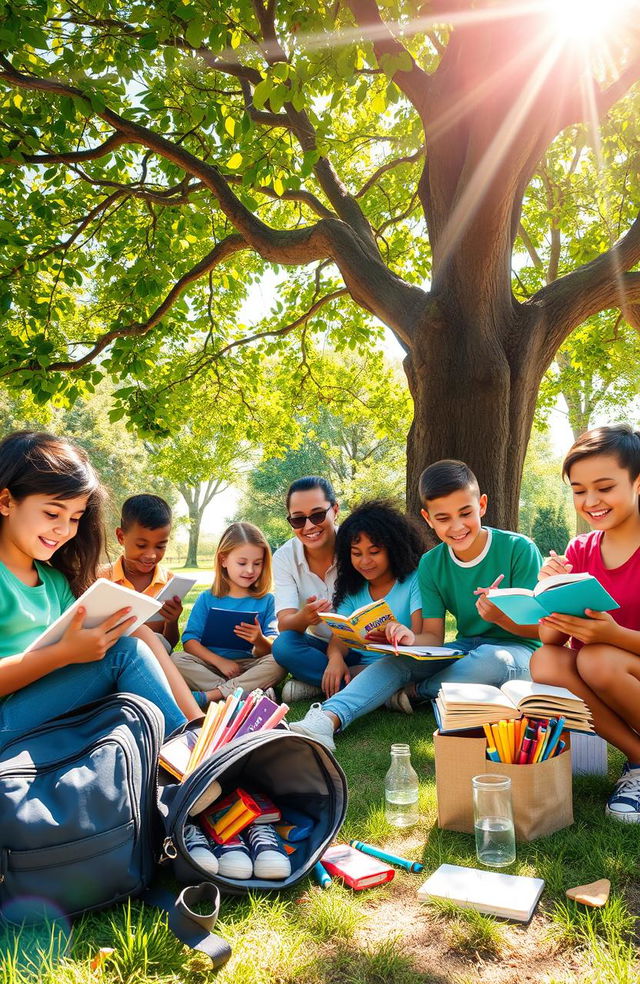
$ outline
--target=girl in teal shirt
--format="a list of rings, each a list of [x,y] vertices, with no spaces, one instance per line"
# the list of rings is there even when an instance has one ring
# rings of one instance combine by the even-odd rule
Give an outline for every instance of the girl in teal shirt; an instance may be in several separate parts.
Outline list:
[[[122,635],[135,619],[123,619],[129,609],[124,608],[91,630],[83,626],[83,613],[80,609],[59,643],[25,653],[25,649],[94,581],[103,546],[102,491],[96,475],[83,451],[68,441],[43,433],[24,431],[11,434],[0,443],[0,741],[15,737],[79,706],[117,692],[132,692],[153,701],[163,713],[167,735],[186,721],[155,658],[143,641]]]

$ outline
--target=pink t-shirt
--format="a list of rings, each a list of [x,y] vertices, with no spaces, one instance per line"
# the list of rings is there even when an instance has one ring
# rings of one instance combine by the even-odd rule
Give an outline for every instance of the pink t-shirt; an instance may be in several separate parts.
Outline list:
[[[586,572],[594,575],[620,606],[610,614],[618,624],[629,629],[640,631],[640,547],[635,551],[624,564],[616,568],[605,568],[601,552],[602,531],[592,531],[577,536],[569,544],[566,550],[567,561],[573,565],[572,572],[579,573]],[[578,650],[583,644],[577,640],[571,639],[571,647]]]

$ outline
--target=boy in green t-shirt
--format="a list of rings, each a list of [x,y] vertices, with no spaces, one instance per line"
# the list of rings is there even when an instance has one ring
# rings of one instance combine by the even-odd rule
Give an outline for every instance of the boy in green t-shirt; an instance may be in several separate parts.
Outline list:
[[[421,475],[419,485],[423,517],[442,542],[422,557],[418,569],[423,618],[422,631],[417,635],[397,621],[386,626],[389,639],[403,645],[443,646],[446,611],[456,618],[457,636],[453,648],[464,650],[464,657],[441,664],[400,655],[376,660],[343,689],[322,704],[313,705],[303,721],[292,724],[291,729],[315,738],[333,749],[333,733],[382,704],[405,685],[410,696],[435,697],[443,681],[484,683],[499,686],[511,677],[529,679],[529,660],[539,643],[537,625],[517,626],[485,598],[490,587],[533,587],[543,559],[534,543],[523,535],[481,526],[486,509],[488,496],[480,494],[477,478],[464,462],[444,459],[428,467]],[[399,709],[407,708],[406,696]]]

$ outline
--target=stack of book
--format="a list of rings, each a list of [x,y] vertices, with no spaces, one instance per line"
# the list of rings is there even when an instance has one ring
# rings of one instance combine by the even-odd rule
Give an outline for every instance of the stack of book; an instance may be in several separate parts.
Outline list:
[[[160,764],[167,771],[182,781],[207,758],[231,741],[246,734],[274,728],[283,721],[289,709],[287,704],[278,705],[259,690],[253,691],[244,699],[242,688],[238,689],[224,701],[209,704],[202,726],[199,731],[187,730],[164,744],[159,755]]]
[[[593,732],[591,713],[585,703],[568,689],[541,684],[530,681],[512,680],[497,688],[486,684],[443,683],[434,704],[434,712],[441,733],[470,729],[502,721],[519,719],[525,716],[538,719],[564,718],[566,729],[589,733]]]

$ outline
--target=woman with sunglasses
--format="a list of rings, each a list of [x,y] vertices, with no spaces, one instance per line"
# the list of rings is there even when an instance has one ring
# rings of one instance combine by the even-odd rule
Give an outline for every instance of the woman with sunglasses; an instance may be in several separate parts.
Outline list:
[[[336,578],[336,523],[339,507],[333,487],[327,479],[317,476],[306,476],[293,482],[288,489],[286,499],[287,519],[296,535],[273,554],[276,611],[280,634],[274,642],[272,653],[277,662],[294,677],[283,686],[283,701],[306,699],[321,695],[321,681],[327,666],[327,648],[331,633],[318,616],[318,612],[331,611]]]

